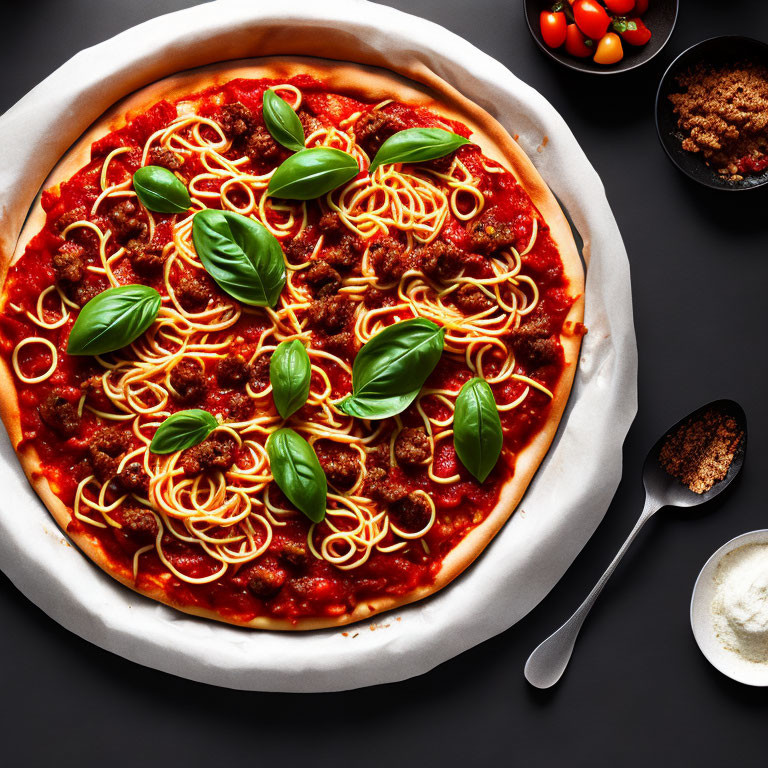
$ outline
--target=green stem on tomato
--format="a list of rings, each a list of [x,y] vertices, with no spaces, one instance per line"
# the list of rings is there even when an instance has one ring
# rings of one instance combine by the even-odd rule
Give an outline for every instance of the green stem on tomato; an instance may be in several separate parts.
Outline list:
[[[575,23],[575,19],[570,3],[566,0],[558,0],[552,7],[551,9],[553,13],[564,13],[566,17],[571,23]]]

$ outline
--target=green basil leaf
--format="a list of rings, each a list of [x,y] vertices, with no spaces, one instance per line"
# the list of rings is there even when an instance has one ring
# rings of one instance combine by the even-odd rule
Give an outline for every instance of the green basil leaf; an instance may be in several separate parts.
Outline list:
[[[266,447],[272,474],[277,485],[291,502],[295,506],[312,521],[317,523],[324,519],[326,511],[327,481],[316,454],[308,442],[292,429],[284,428],[273,433],[267,440]]]
[[[337,149],[320,147],[302,150],[291,156],[278,167],[271,178],[267,192],[269,196],[298,200],[308,200],[320,197],[354,178],[360,171],[357,161],[349,154]]]
[[[193,221],[193,241],[199,258],[207,272],[226,293],[243,303],[253,306],[274,306],[277,302],[286,279],[284,257],[279,241],[259,222],[237,213],[212,209],[206,209],[195,214]]]
[[[306,348],[297,338],[286,342],[281,342],[273,353],[270,362],[270,379],[274,403],[281,417],[286,419],[304,405],[309,395],[311,375],[311,364]]]
[[[263,115],[265,124],[272,137],[283,146],[293,151],[302,151],[305,147],[305,135],[300,119],[292,107],[273,90],[269,89],[264,92],[263,99]]]
[[[388,397],[380,397],[350,396],[336,406],[348,415],[360,418],[378,420],[401,413],[410,405],[419,393],[420,388],[416,388],[403,395]]]
[[[373,172],[379,165],[397,163],[413,163],[427,161],[442,157],[464,145],[471,143],[468,139],[440,128],[412,128],[397,132],[383,143],[370,165],[369,172]]]
[[[348,415],[378,419],[387,418],[403,411],[411,404],[440,359],[442,352],[445,329],[423,317],[392,324],[378,333],[363,346],[354,361],[352,378],[353,394],[338,404],[338,408]]]
[[[457,456],[470,473],[482,483],[487,477],[496,464],[501,453],[503,438],[500,418],[496,402],[490,385],[483,379],[475,377],[464,384],[456,400],[454,418],[454,445]]]
[[[107,289],[90,300],[81,310],[71,330],[67,346],[67,353],[71,355],[100,355],[117,350],[131,343],[147,330],[157,316],[161,305],[161,296],[155,289],[144,285],[134,284]]]
[[[158,166],[144,166],[135,172],[133,178],[133,187],[141,203],[150,211],[162,213],[184,213],[191,207],[190,195],[186,187],[178,177],[168,169]]]
[[[168,417],[158,428],[153,437],[149,447],[150,451],[156,454],[167,454],[193,447],[205,440],[218,425],[214,416],[207,411],[200,409],[191,409],[175,413]]]

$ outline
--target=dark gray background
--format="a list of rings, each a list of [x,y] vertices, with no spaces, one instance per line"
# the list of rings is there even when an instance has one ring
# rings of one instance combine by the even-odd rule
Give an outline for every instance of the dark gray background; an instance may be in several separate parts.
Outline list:
[[[768,195],[715,193],[693,185],[672,167],[657,142],[651,113],[656,84],[673,55],[703,38],[728,33],[764,35],[768,25],[768,6],[759,0],[683,0],[677,30],[661,56],[634,74],[603,78],[580,76],[558,67],[537,50],[525,27],[521,2],[514,0],[396,0],[388,4],[441,23],[492,55],[549,99],[565,118],[603,180],[629,252],[640,358],[640,411],[625,446],[625,477],[602,525],[551,595],[516,627],[422,677],[403,683],[346,693],[313,696],[252,694],[208,687],[142,668],[94,647],[57,626],[0,576],[0,760],[8,766],[70,763],[111,768],[157,764],[199,766],[221,763],[334,766],[354,760],[364,766],[459,764],[632,766],[692,764],[698,766],[765,766],[768,690],[746,688],[719,675],[700,655],[689,628],[688,607],[694,579],[707,557],[732,535],[768,525],[762,487],[768,450],[765,329],[768,291]],[[587,622],[571,666],[559,687],[542,693],[526,685],[521,672],[528,653],[571,612],[595,581],[635,521],[643,502],[639,473],[646,450],[662,430],[697,405],[724,395],[744,404],[750,423],[749,453],[742,478],[725,498],[696,514],[661,513],[637,541]],[[5,33],[0,51],[0,109],[5,109],[75,52],[151,17],[193,4],[187,0],[39,0],[3,4]]]

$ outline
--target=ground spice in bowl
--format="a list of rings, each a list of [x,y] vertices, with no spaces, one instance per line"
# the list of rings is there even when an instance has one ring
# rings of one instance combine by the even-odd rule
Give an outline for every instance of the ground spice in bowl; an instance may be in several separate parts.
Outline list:
[[[683,134],[682,148],[690,152],[701,154],[707,164],[723,177],[735,181],[742,180],[745,174],[760,173],[768,168],[768,69],[762,65],[744,63],[717,67],[699,65],[677,77],[677,84],[684,91],[667,96],[674,106],[678,127]]]
[[[698,494],[705,493],[726,476],[744,434],[734,419],[726,413],[713,409],[691,418],[666,438],[659,455],[659,461],[663,469],[669,474],[678,479],[692,491]]]

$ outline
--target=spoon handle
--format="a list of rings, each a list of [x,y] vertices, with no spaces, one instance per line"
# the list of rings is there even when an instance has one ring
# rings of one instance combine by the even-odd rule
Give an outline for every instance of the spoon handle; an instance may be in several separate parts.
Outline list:
[[[564,624],[537,647],[528,658],[524,670],[525,676],[529,683],[538,688],[547,688],[553,686],[561,677],[571,657],[576,640],[582,625],[600,593],[622,558],[647,520],[662,506],[647,495],[644,508],[637,522],[613,560],[584,601]]]

